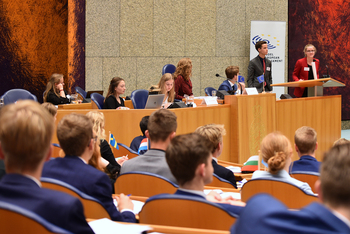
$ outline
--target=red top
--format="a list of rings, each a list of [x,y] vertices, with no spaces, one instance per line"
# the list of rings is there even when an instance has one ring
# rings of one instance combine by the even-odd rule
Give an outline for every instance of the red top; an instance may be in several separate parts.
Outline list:
[[[304,80],[308,80],[309,72],[309,70],[306,57],[303,58],[298,60],[296,63],[293,73],[293,80],[295,81],[299,81],[300,79]],[[297,97],[301,97],[303,94],[305,87],[296,87],[294,91],[294,95]],[[314,59],[315,61],[317,77],[317,80],[319,77],[319,61],[318,59]]]
[[[175,80],[175,99],[179,99],[181,100],[183,99],[185,94],[186,94],[189,96],[193,95],[192,88],[192,83],[190,79],[187,82],[180,74]]]

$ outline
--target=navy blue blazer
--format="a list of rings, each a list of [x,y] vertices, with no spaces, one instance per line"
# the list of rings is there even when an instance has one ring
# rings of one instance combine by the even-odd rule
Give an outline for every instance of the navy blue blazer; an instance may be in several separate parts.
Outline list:
[[[231,228],[231,234],[253,234],[258,233],[281,234],[279,233],[288,234],[302,233],[305,234],[323,234],[346,233],[350,233],[350,228],[342,221],[338,218],[328,209],[320,203],[313,203],[305,207],[299,211],[288,210],[286,206],[279,201],[267,194],[261,194],[255,196],[248,201],[246,206],[241,213],[239,218]]]
[[[132,141],[130,145],[130,148],[136,152],[138,152],[139,146],[140,148],[141,141],[145,138],[147,137],[143,135],[141,135],[136,137],[132,140]]]
[[[234,174],[232,171],[220,165],[219,165],[213,158],[212,163],[214,170],[214,174],[215,174],[220,177],[224,179],[229,181],[235,188],[237,188],[236,181]]]
[[[215,203],[223,208],[227,211],[235,215],[239,215],[243,209],[245,207],[230,205],[231,204]],[[194,193],[190,193],[185,191],[179,190],[178,189],[175,193],[175,194],[180,195],[188,196],[192,196],[206,200],[207,199],[199,195]]]
[[[321,167],[321,162],[317,161],[316,158],[313,157],[308,155],[303,155],[305,156],[301,156],[299,160],[294,161],[291,165],[289,170],[291,175],[294,172],[298,172],[302,171],[309,172],[315,172],[319,173],[320,165]]]
[[[1,201],[13,204],[28,210],[40,216],[49,222],[57,226],[67,230],[73,233],[94,233],[86,221],[83,210],[82,203],[76,198],[61,192],[43,188],[41,188],[31,179],[25,176],[18,174],[7,174],[0,180],[0,201]]]
[[[234,89],[231,85],[228,80],[226,80],[219,86],[218,90],[224,90],[228,92],[236,91],[237,89],[237,84],[234,84]]]
[[[55,179],[60,180],[69,184],[86,194],[91,196],[100,201],[110,215],[112,220],[117,221],[132,222],[136,222],[135,216],[132,212],[128,211],[120,213],[115,206],[113,202],[112,195],[112,188],[109,177],[104,173],[89,165],[84,163],[79,157],[75,156],[68,156],[68,155],[63,158],[58,158],[52,159],[45,163],[43,168],[42,177],[54,178]]]

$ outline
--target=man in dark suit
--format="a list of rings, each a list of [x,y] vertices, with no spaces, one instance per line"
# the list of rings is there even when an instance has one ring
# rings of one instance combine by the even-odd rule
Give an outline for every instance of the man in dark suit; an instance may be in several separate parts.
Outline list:
[[[237,188],[236,181],[234,174],[232,171],[222,166],[217,163],[218,158],[221,154],[223,150],[223,137],[226,133],[225,129],[223,125],[212,124],[208,124],[197,128],[195,132],[201,135],[207,139],[212,145],[213,150],[212,151],[212,163],[214,170],[214,174],[230,182],[236,188]]]
[[[224,90],[231,94],[246,94],[244,82],[238,82],[239,68],[238,66],[230,66],[225,69],[225,73],[227,78],[227,80],[223,81],[223,83],[219,86],[218,90]]]
[[[258,41],[255,45],[256,50],[259,52],[259,55],[250,61],[248,67],[248,76],[247,81],[248,87],[256,87],[259,93],[263,92],[264,91],[272,91],[272,87],[270,86],[272,83],[272,74],[271,76],[272,69],[272,65],[270,60],[265,57],[268,53],[268,45],[266,41]],[[264,74],[264,80],[263,82],[259,82],[258,77]]]
[[[0,158],[4,160],[7,173],[0,181],[0,201],[10,203],[16,205],[33,212],[49,222],[73,233],[93,233],[85,219],[81,202],[77,199],[67,194],[45,188],[41,188],[40,178],[44,162],[50,158],[52,153],[51,141],[54,129],[54,119],[47,111],[36,102],[32,101],[20,101],[15,104],[7,105],[1,109],[0,118]]]
[[[268,234],[287,233],[323,234],[336,233],[350,233],[350,143],[335,146],[325,153],[321,167],[321,171],[320,180],[316,181],[315,188],[319,196],[320,203],[313,203],[305,207],[298,211],[290,210],[283,204],[268,195],[259,195],[255,196],[248,201],[246,207],[241,213],[240,217],[231,228],[231,233],[237,234],[270,233]]]
[[[166,159],[171,170],[178,182],[179,188],[175,194],[187,196],[193,196],[211,201],[217,203],[226,210],[237,215],[241,212],[245,203],[238,201],[236,201],[231,197],[224,199],[218,194],[216,192],[212,192],[207,195],[204,192],[204,186],[210,183],[213,178],[212,155],[211,153],[213,148],[212,144],[204,137],[196,133],[192,133],[190,134],[176,136],[171,142],[166,151]]]
[[[315,157],[315,152],[318,146],[317,139],[317,135],[316,131],[312,128],[307,126],[304,126],[296,130],[294,138],[295,142],[295,149],[300,159],[292,163],[289,170],[291,174],[297,172],[312,172],[319,173],[319,169],[322,162],[317,161]]]
[[[97,139],[93,132],[93,124],[87,116],[74,113],[64,116],[57,126],[57,137],[62,148],[66,156],[63,158],[59,158],[53,159],[45,163],[42,175],[44,177],[53,178],[68,183],[82,192],[95,198],[100,201],[109,214],[112,220],[128,222],[136,222],[135,216],[132,211],[133,205],[130,199],[123,194],[120,195],[118,203],[119,212],[113,203],[112,194],[112,187],[109,178],[106,174],[87,164],[91,157],[94,151],[94,146]]]
[[[151,144],[151,148],[144,154],[124,162],[121,170],[121,174],[128,172],[135,171],[140,171],[147,172],[159,175],[164,177],[177,184],[177,182],[170,170],[165,158],[165,151],[169,144],[171,140],[175,135],[177,127],[177,119],[176,115],[172,112],[166,109],[159,109],[151,114],[149,118],[147,129],[145,133]]]

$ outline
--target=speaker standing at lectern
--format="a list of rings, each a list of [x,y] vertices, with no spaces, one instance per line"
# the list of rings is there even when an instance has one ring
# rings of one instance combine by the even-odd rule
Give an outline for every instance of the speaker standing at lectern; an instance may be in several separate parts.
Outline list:
[[[314,58],[315,53],[316,55],[316,50],[315,46],[311,44],[307,44],[304,48],[304,53],[305,57],[297,61],[293,72],[293,80],[295,81],[310,80],[314,79],[314,74],[317,74],[317,80],[319,77],[319,60]],[[294,95],[297,97],[307,97],[308,95],[308,88],[302,87],[296,87],[294,91]],[[316,72],[313,71],[315,68]]]
[[[268,45],[266,41],[258,41],[255,45],[256,50],[259,52],[259,55],[250,61],[248,67],[248,77],[247,79],[248,87],[256,87],[258,92],[260,93],[264,91],[272,91],[272,87],[269,85],[272,84],[272,76],[271,74],[272,70],[271,61],[265,57],[268,53]],[[264,80],[263,82],[259,81],[258,77],[262,76],[260,75],[264,75]]]

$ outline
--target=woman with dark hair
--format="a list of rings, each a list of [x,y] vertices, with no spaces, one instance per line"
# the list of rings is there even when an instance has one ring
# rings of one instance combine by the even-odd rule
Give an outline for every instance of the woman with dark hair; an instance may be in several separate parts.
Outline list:
[[[315,53],[316,55],[316,50],[315,46],[311,44],[307,44],[304,48],[304,53],[305,57],[297,61],[293,72],[293,80],[296,81],[308,80],[317,79],[319,78],[319,60],[314,58]],[[297,97],[307,97],[308,95],[308,88],[302,87],[296,87],[294,91],[294,95]],[[315,65],[316,73],[317,77],[315,79],[312,64],[314,61]]]
[[[70,103],[70,99],[66,97],[67,93],[63,90],[64,82],[63,76],[64,75],[56,73],[52,74],[48,83],[47,84],[43,99],[44,99],[44,102],[49,102],[55,105],[64,104]]]
[[[119,77],[115,77],[111,80],[106,98],[104,102],[103,109],[120,109],[120,108],[125,106],[124,103],[124,99],[119,96],[123,94],[124,94],[126,89],[124,79],[123,79]]]
[[[190,58],[183,58],[178,62],[176,70],[174,74],[175,82],[175,99],[179,99],[182,100],[185,96],[193,96],[192,87],[191,77],[192,75],[192,63]]]
[[[312,190],[308,184],[295,179],[290,176],[288,172],[290,165],[292,161],[293,150],[290,142],[287,137],[278,132],[273,132],[264,137],[261,143],[260,148],[260,155],[264,161],[268,164],[268,171],[255,171],[252,176],[252,180],[256,179],[277,180],[295,185],[308,194],[313,194]]]

